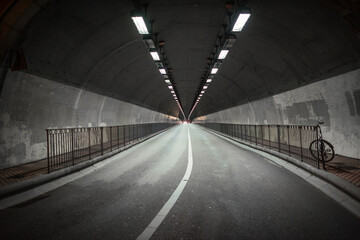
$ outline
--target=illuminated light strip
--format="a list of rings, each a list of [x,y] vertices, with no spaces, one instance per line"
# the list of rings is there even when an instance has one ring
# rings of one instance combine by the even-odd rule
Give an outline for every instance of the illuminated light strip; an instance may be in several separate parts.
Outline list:
[[[225,59],[229,51],[230,50],[221,50],[221,51],[218,58],[220,60]]]
[[[144,20],[143,17],[139,16],[137,17],[132,17],[132,21],[133,19],[135,26],[136,24],[137,30],[138,30],[140,34],[149,34],[149,32],[147,28]]]
[[[232,32],[240,32],[243,28],[245,25],[251,14],[249,13],[240,13],[233,27]]]
[[[160,57],[158,53],[155,51],[154,51],[150,52],[150,53],[154,61],[160,61]]]
[[[218,68],[212,68],[211,73],[212,74],[216,74],[218,70]]]

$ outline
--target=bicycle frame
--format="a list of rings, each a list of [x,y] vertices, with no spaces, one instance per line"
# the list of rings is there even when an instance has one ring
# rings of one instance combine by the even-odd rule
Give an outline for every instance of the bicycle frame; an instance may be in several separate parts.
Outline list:
[[[317,143],[316,145],[318,158],[318,169],[319,167],[319,160],[321,160],[323,167],[324,170],[326,171],[324,155],[324,147],[322,143],[323,138],[322,137],[322,133],[320,125],[319,124],[316,126],[317,140],[318,145]],[[320,156],[320,152],[321,154],[321,159]],[[320,148],[319,150],[319,146],[320,144]]]

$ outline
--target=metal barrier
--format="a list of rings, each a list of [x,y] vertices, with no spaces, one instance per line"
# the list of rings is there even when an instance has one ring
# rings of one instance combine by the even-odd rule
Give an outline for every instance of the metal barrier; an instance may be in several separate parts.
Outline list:
[[[309,146],[312,141],[318,138],[316,125],[305,126],[297,125],[250,125],[236,124],[214,123],[197,123],[197,124],[232,137],[271,149],[279,152],[284,153],[299,159],[299,160],[320,168],[320,161],[312,156],[309,150]]]
[[[138,141],[153,134],[175,125],[172,123],[150,123],[148,124],[141,124],[117,126],[99,127],[77,128],[53,129],[46,129],[47,135],[47,149],[48,171],[49,172],[62,168],[73,165],[104,154],[125,146],[133,142]]]

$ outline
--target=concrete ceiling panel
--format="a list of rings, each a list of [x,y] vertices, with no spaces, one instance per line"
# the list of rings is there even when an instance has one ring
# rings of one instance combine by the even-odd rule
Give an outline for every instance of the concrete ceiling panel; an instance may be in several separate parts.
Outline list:
[[[227,22],[225,0],[170,0],[164,1],[146,0],[104,0],[88,0],[76,1],[54,1],[44,6],[26,29],[26,36],[22,44],[28,63],[28,72],[57,81],[85,89],[167,114],[179,116],[180,111],[148,51],[130,17],[131,10],[148,2],[147,19],[154,20],[154,32],[158,33],[158,40],[165,41],[164,49],[176,83],[176,87],[186,115],[188,115],[195,101],[207,64],[206,59],[211,56],[218,35],[222,33],[223,24]],[[200,116],[273,95],[324,79],[360,67],[360,41],[354,28],[343,19],[340,13],[331,8],[322,0],[305,1],[297,0],[285,0],[271,1],[249,0],[246,5],[252,9],[252,15],[243,31],[237,34],[237,40],[191,117]]]

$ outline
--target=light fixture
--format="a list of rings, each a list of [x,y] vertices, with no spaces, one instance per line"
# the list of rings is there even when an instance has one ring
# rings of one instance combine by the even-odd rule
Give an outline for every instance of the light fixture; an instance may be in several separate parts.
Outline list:
[[[175,93],[175,91],[171,91],[171,93]]]
[[[233,33],[232,35],[227,35],[225,38],[225,40],[223,44],[223,48],[228,48],[228,49],[232,47],[233,47],[233,46],[236,41],[236,37]]]
[[[157,48],[155,46],[155,44],[153,40],[149,35],[148,37],[144,37],[143,40],[149,49],[153,49]]]
[[[165,79],[165,81],[168,85],[169,84],[171,83],[169,79]]]
[[[218,70],[218,68],[212,68],[211,73],[212,74],[216,74]]]
[[[250,16],[251,15],[250,10],[251,9],[243,9],[237,13],[237,19],[232,29],[232,32],[240,32],[243,28]]]
[[[173,94],[174,97],[176,97],[176,94]]]
[[[138,30],[140,34],[149,34],[149,31],[145,22],[145,21],[142,10],[140,9],[136,9],[132,11],[131,14],[132,19]]]
[[[204,87],[203,85],[203,89],[207,89],[209,87],[205,85]]]
[[[204,94],[205,92],[206,91],[201,91],[201,94]]]
[[[224,49],[222,50],[221,50],[219,55],[218,58],[220,60],[225,59],[229,51],[230,50]]]
[[[150,53],[154,61],[160,61],[160,57],[157,51],[151,51]]]
[[[212,79],[207,79],[206,83],[211,83],[212,81]]]
[[[203,95],[204,94],[199,94],[199,97],[202,97]]]
[[[169,85],[171,86],[168,86],[169,89],[173,89],[173,86]]]
[[[164,66],[161,61],[155,61],[156,64],[158,68],[163,68]]]
[[[166,69],[162,68],[159,69],[159,70],[161,74],[165,75],[166,73]]]

